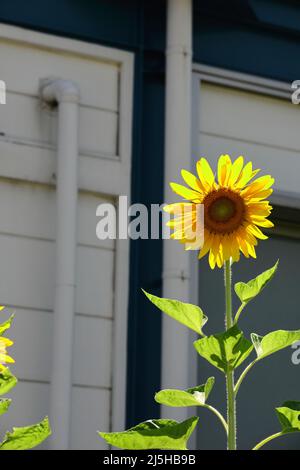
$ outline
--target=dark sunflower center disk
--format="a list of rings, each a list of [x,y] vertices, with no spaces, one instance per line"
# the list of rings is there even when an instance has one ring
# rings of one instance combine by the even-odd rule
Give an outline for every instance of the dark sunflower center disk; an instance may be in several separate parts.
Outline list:
[[[226,222],[229,220],[235,215],[236,211],[236,206],[235,202],[230,199],[226,197],[221,197],[212,202],[209,208],[209,214],[212,219],[216,222]]]

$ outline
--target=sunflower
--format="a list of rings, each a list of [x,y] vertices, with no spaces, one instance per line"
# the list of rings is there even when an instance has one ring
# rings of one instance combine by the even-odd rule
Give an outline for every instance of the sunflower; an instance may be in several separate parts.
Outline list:
[[[5,368],[4,364],[9,363],[13,363],[15,362],[13,358],[12,358],[8,355],[7,354],[6,348],[12,345],[13,343],[14,342],[5,337],[0,337],[0,372]]]
[[[273,227],[273,223],[267,219],[271,212],[272,208],[266,199],[272,192],[273,178],[269,175],[259,177],[253,180],[260,170],[253,170],[251,161],[244,166],[244,158],[240,155],[233,163],[229,155],[221,155],[218,161],[217,180],[206,158],[201,158],[196,165],[198,177],[183,169],[181,175],[188,187],[175,183],[170,183],[172,190],[188,202],[175,203],[165,206],[164,210],[175,217],[167,223],[174,230],[171,237],[185,244],[185,249],[199,249],[199,259],[208,254],[209,264],[213,270],[216,265],[221,268],[226,260],[239,261],[241,251],[244,256],[256,258],[255,246],[257,245],[257,238],[262,240],[268,238],[259,227],[268,228]],[[204,214],[204,241],[200,240],[191,242],[190,234],[191,229],[195,229],[198,215],[197,205],[203,204]]]

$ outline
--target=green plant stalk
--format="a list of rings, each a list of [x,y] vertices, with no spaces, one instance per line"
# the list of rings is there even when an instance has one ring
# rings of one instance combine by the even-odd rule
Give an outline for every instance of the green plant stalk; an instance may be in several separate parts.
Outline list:
[[[246,305],[246,302],[242,302],[242,303],[239,308],[234,318],[234,324],[236,324],[237,323],[242,312]]]
[[[230,370],[226,372],[226,380],[227,402],[227,421],[228,425],[227,450],[236,450],[236,407],[235,403],[234,382],[234,372]],[[231,267],[230,260],[226,260],[224,264],[225,292],[226,316],[226,329],[231,328],[233,324],[232,313],[232,300],[231,271]]]
[[[267,443],[272,440],[276,438],[284,435],[285,433],[281,431],[281,432],[276,433],[270,436],[269,436],[263,440],[258,443],[252,450],[258,450]]]
[[[206,404],[202,406],[212,411],[216,416],[217,416],[221,423],[224,428],[227,436],[228,434],[228,426],[226,421],[219,411],[210,405]]]
[[[238,380],[237,381],[234,389],[235,395],[236,396],[240,387],[240,386],[248,372],[249,372],[257,361],[255,360],[254,360],[247,366],[241,374]]]

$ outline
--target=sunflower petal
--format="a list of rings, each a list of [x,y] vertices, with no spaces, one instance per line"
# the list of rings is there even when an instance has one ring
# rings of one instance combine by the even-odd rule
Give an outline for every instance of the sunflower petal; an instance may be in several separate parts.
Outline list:
[[[195,204],[191,203],[172,203],[174,204],[170,204],[163,207],[163,210],[167,213],[173,214],[176,215],[181,215],[185,213],[186,211],[191,210],[195,207]]]
[[[237,180],[235,186],[237,188],[242,188],[249,182],[252,177],[252,162],[248,162],[241,171],[240,176]]]
[[[170,185],[172,190],[177,194],[187,200],[193,201],[196,202],[201,202],[202,198],[200,193],[179,184],[171,182]]]
[[[205,189],[203,185],[199,179],[189,171],[183,169],[182,171],[181,169],[181,174],[183,179],[188,186],[194,190],[198,192],[205,192]]]
[[[209,251],[210,249],[210,244],[205,241],[204,244],[199,253],[198,258],[199,259],[203,258]]]
[[[232,165],[230,178],[229,181],[229,185],[230,187],[234,187],[234,185],[239,177],[243,167],[244,160],[243,156],[239,156],[233,163]]]
[[[252,196],[261,191],[262,190],[266,190],[270,188],[274,183],[275,179],[270,176],[272,175],[266,175],[259,178],[258,178],[252,182],[241,192],[242,196]]]
[[[214,269],[216,264],[216,260],[215,256],[211,250],[209,253],[209,264],[212,270],[213,269]]]
[[[256,259],[256,254],[255,247],[252,245],[248,243],[247,244],[249,255]]]
[[[268,190],[263,190],[256,193],[255,194],[255,195],[251,197],[251,200],[256,202],[267,198],[268,197],[273,193],[273,189],[266,189]]]
[[[2,364],[11,363],[15,363],[15,360],[11,357],[9,355],[0,353],[0,363]]]
[[[257,238],[264,240],[269,238],[255,225],[250,225],[247,227],[247,231],[253,235]]]
[[[209,164],[205,158],[201,158],[197,163],[196,168],[197,166],[197,169],[198,175],[206,191],[211,189],[214,186],[215,182],[215,177],[213,172]]]
[[[8,347],[14,344],[13,341],[6,337],[0,337],[0,348],[4,346],[4,347]]]
[[[271,228],[275,226],[274,225],[270,220],[263,218],[252,218],[252,220],[255,224],[256,225],[267,228]]]
[[[230,156],[226,154],[220,156],[218,162],[218,182],[220,186],[225,187],[227,186],[231,172],[231,165],[232,167]]]

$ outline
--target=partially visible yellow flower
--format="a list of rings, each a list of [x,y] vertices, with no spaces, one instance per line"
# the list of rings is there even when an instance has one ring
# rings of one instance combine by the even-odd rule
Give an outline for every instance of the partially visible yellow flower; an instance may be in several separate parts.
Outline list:
[[[12,358],[8,355],[7,354],[6,348],[13,345],[13,341],[5,337],[0,337],[0,371],[4,369],[5,368],[4,364],[10,363],[14,363],[15,362],[13,358]]]
[[[221,268],[226,260],[239,261],[241,251],[245,257],[256,257],[255,247],[258,239],[267,239],[259,227],[268,228],[273,227],[273,223],[267,219],[271,212],[272,208],[266,198],[273,192],[271,188],[275,179],[268,175],[252,180],[260,170],[253,170],[251,161],[244,166],[244,159],[240,155],[233,163],[229,155],[221,155],[219,159],[216,178],[209,164],[205,158],[201,158],[196,165],[198,177],[185,170],[181,172],[182,177],[189,188],[176,183],[170,184],[174,192],[188,201],[165,206],[165,211],[175,216],[168,224],[174,231],[171,237],[177,239],[182,243],[186,244],[186,249],[200,249],[199,259],[209,253],[209,263],[212,270],[216,265]],[[190,243],[189,234],[192,228],[196,226],[197,204],[204,204],[204,244],[201,239],[198,244]]]

